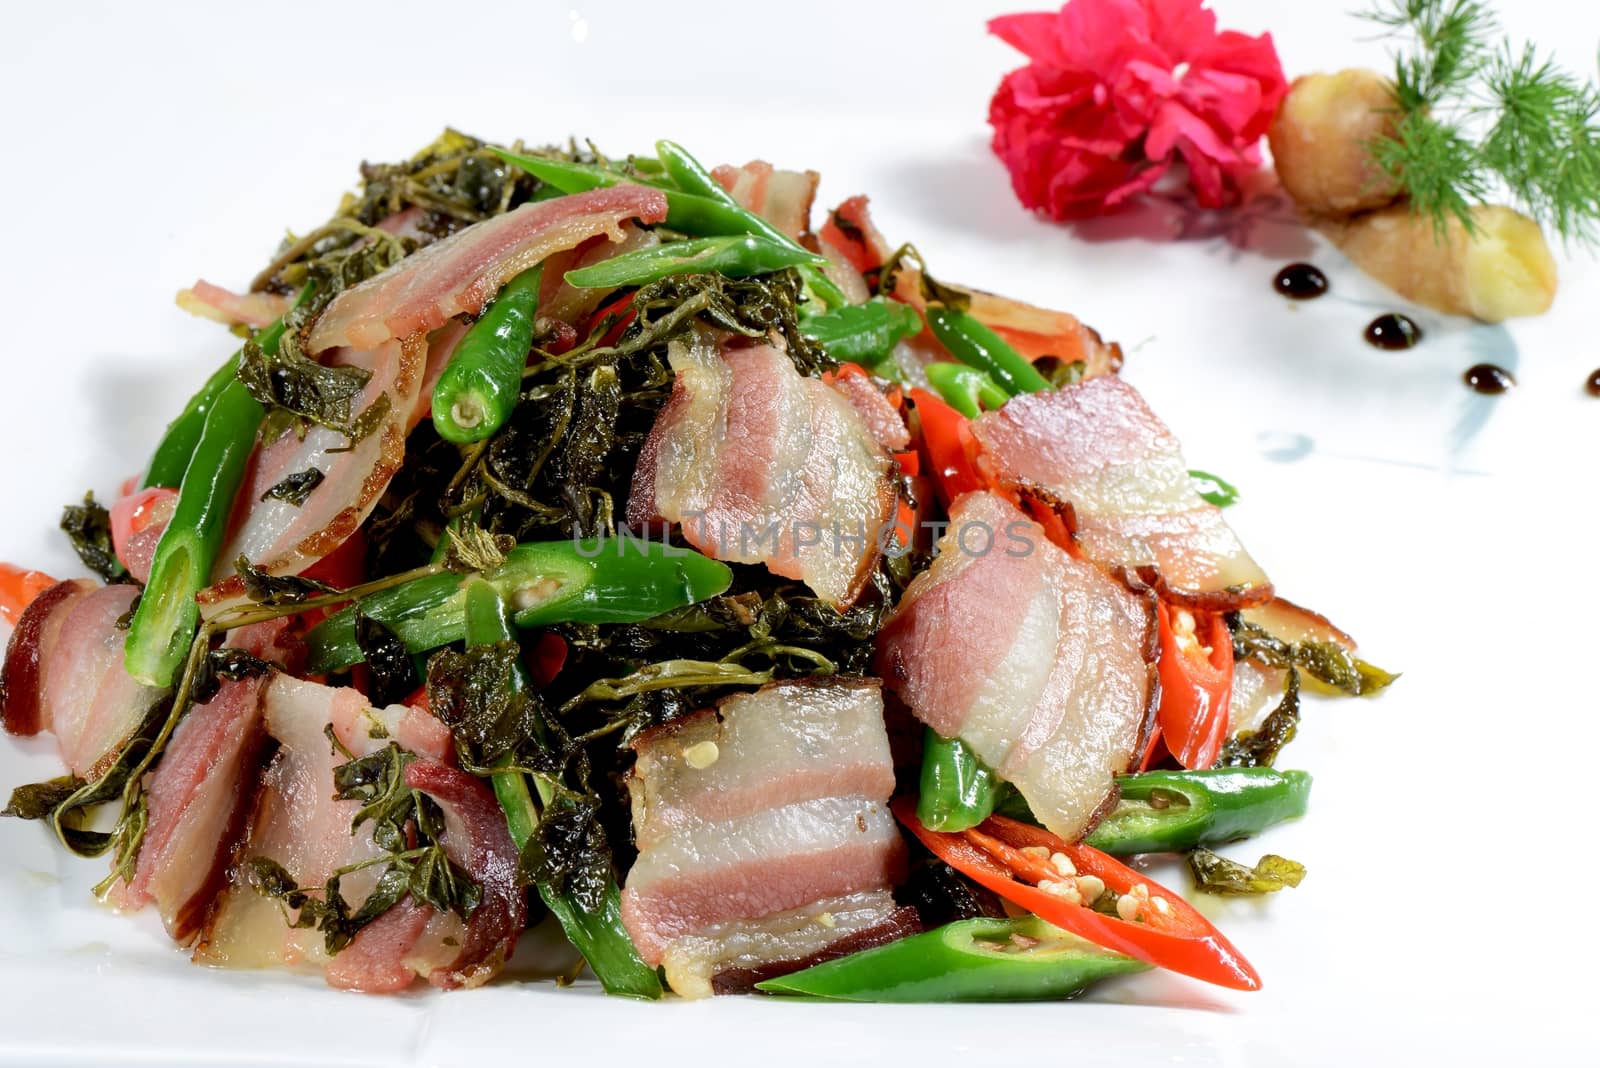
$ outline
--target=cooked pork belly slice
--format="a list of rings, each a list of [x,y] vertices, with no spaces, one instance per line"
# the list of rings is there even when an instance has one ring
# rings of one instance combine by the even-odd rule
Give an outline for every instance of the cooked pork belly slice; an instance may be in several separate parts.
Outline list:
[[[807,905],[754,920],[736,920],[712,925],[695,934],[676,939],[666,950],[662,962],[670,987],[679,994],[689,998],[748,991],[758,981],[796,971],[849,952],[856,952],[918,931],[914,909],[897,907],[888,889],[876,889],[823,899]]]
[[[982,760],[1016,786],[1048,829],[1072,842],[1082,838],[1115,795],[1114,776],[1131,768],[1147,733],[1157,693],[1154,681],[1154,616],[1150,598],[1134,593],[1087,562],[1076,560],[1049,541],[1040,527],[999,496],[984,492],[958,497],[933,566],[914,580],[879,636],[878,671],[918,717],[945,737],[962,737]]]
[[[563,250],[573,248],[599,233],[622,240],[622,223],[632,218],[651,224],[665,219],[666,201],[662,191],[629,184],[620,185],[529,204],[464,229],[409,256],[378,276],[340,294],[321,314],[310,333],[309,348],[313,353],[340,346],[371,350],[391,340],[408,338],[440,327],[457,315],[476,316],[512,277]]]
[[[802,580],[825,601],[841,607],[852,602],[866,583],[895,506],[891,459],[845,397],[818,380],[801,376],[781,349],[771,344],[746,344],[701,331],[687,344],[675,344],[668,353],[676,375],[672,395],[650,433],[638,463],[629,502],[628,521],[636,526],[660,519],[681,524],[686,539],[699,550],[724,561],[765,564],[774,574]]]
[[[1115,376],[1103,376],[1061,389],[1016,397],[974,422],[974,432],[1000,477],[1016,484],[1038,486],[1072,507],[1077,541],[1089,559],[1109,568],[1155,567],[1165,597],[1197,607],[1226,610],[1271,599],[1271,584],[1216,508],[1194,490],[1177,441],[1132,387]]]
[[[623,921],[646,963],[667,962],[675,991],[690,997],[710,993],[717,973],[779,974],[866,930],[903,934],[907,917],[897,914],[887,892],[904,871],[904,844],[885,803],[895,784],[879,689],[873,680],[774,683],[753,694],[739,695],[681,722],[648,732],[634,742],[639,757],[629,781],[639,855],[621,896]],[[808,931],[801,916],[825,913],[842,900],[851,903],[843,929]]]

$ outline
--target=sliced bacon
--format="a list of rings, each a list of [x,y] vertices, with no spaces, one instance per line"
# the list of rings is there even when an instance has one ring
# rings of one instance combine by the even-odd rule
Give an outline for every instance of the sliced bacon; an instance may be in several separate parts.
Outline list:
[[[422,976],[440,987],[475,985],[493,974],[512,947],[523,922],[525,903],[513,880],[516,858],[499,806],[481,782],[441,762],[452,754],[448,732],[425,712],[401,704],[373,710],[359,692],[276,675],[261,695],[265,727],[280,746],[264,775],[246,839],[237,854],[241,862],[258,856],[275,860],[305,889],[321,888],[335,870],[382,856],[365,825],[352,834],[351,824],[361,802],[334,800],[333,770],[346,759],[327,736],[358,758],[393,743],[420,755],[407,766],[407,784],[432,796],[444,814],[444,851],[484,887],[484,899],[468,923],[405,899],[362,930],[342,952],[329,958],[320,932],[289,928],[279,903],[262,897],[249,886],[244,863],[234,866],[194,954],[198,962],[231,967],[318,965],[331,985],[370,992],[396,992]],[[353,907],[364,901],[385,866],[381,862],[342,877],[340,892]]]
[[[681,983],[696,982],[709,971],[711,992],[717,994],[750,993],[759,982],[889,943],[922,931],[916,908],[895,905],[890,891],[876,890],[837,897],[751,923],[740,922],[712,932],[679,940],[670,947],[663,967]]]
[[[469,328],[469,324],[456,320],[452,320],[428,335],[427,350],[421,384],[412,408],[412,413],[407,425],[407,432],[414,429],[422,420],[431,418],[434,387],[453,357],[458,346]]]
[[[97,588],[92,581],[79,579],[62,581],[50,587],[33,600],[23,612],[9,639],[0,684],[0,720],[8,733],[19,736],[31,736],[51,727],[44,701],[45,669],[48,651],[54,646],[62,624],[70,611],[70,604]]]
[[[855,267],[846,251],[833,243],[825,237],[819,236],[816,241],[817,251],[829,261],[822,269],[829,279],[840,288],[849,304],[862,304],[870,299],[871,293],[862,275]]]
[[[448,856],[478,883],[483,893],[480,902],[469,918],[464,934],[456,940],[457,952],[451,963],[426,976],[431,984],[446,989],[479,986],[497,973],[512,953],[526,921],[526,893],[515,880],[519,853],[509,833],[504,812],[483,780],[436,761],[416,760],[405,768],[406,785],[427,795],[439,804],[445,822],[440,842]]]
[[[189,711],[176,728],[158,765],[145,784],[149,819],[132,881],[116,889],[117,907],[131,910],[153,901],[170,936],[180,944],[188,944],[199,934],[212,903],[227,884],[227,870],[243,838],[260,779],[259,766],[267,738],[262,721],[262,697],[268,677],[224,681],[213,698]],[[291,632],[287,619],[249,626],[229,635],[227,645],[295,671],[303,659],[303,646]]]
[[[1020,396],[974,422],[974,433],[1002,479],[1016,484],[1037,486],[1073,507],[1076,540],[1088,558],[1108,568],[1155,567],[1164,598],[1203,609],[1230,610],[1271,600],[1271,584],[1226,522],[1219,508],[1201,499],[1193,487],[1178,442],[1132,387],[1116,376],[1104,376],[1063,389]]]
[[[797,240],[809,231],[811,210],[820,176],[814,171],[797,172],[777,169],[765,161],[755,160],[739,168],[723,165],[713,168],[712,175],[743,207],[761,216],[786,235]]]
[[[819,234],[821,241],[840,251],[860,274],[875,270],[884,264],[893,251],[870,218],[867,196],[859,195],[847,199],[831,211]]]
[[[717,971],[775,967],[820,953],[832,944],[897,919],[888,890],[903,872],[904,846],[884,803],[893,789],[893,769],[876,682],[779,682],[640,737],[634,744],[639,757],[629,782],[640,853],[621,896],[623,921],[646,963],[666,965],[669,984],[684,997],[711,994]],[[849,912],[844,929],[808,928],[801,914],[809,908],[813,918],[835,905]]]
[[[163,487],[150,487],[122,496],[111,506],[109,513],[113,546],[117,558],[134,578],[142,584],[147,582],[157,546],[176,506],[177,490]]]
[[[620,239],[599,235],[568,251],[555,255],[547,264],[542,278],[538,315],[579,327],[615,290],[610,288],[577,288],[564,283],[565,274],[628,253],[656,246],[661,240],[655,232],[624,221]]]
[[[888,399],[879,383],[870,376],[862,374],[841,374],[830,383],[846,399],[868,427],[876,441],[888,451],[904,450],[910,443],[910,434],[900,413]]]
[[[34,733],[43,728],[54,732],[63,761],[73,774],[85,779],[95,779],[109,767],[124,743],[136,733],[169,691],[140,684],[123,667],[127,631],[116,626],[139,592],[137,587],[127,584],[99,587],[87,582],[58,584],[35,601],[14,633],[6,664],[5,724],[14,733]]]
[[[256,449],[230,535],[218,558],[213,585],[201,593],[202,609],[212,613],[243,596],[243,582],[234,572],[234,563],[240,554],[272,574],[297,574],[340,546],[363,522],[404,460],[406,434],[419,399],[428,346],[426,337],[419,335],[405,342],[389,342],[373,353],[339,352],[334,361],[364,368],[372,375],[353,405],[356,413],[381,412],[377,426],[353,444],[346,434],[316,425],[302,437],[291,431]],[[299,506],[264,495],[285,477],[311,469],[320,470],[325,477]]]
[[[368,351],[388,342],[435,330],[457,315],[476,316],[509,279],[560,251],[575,247],[593,235],[605,233],[620,241],[623,221],[635,218],[648,224],[665,220],[666,200],[662,191],[628,183],[530,204],[467,228],[418,251],[381,274],[339,295],[323,312],[309,334],[308,350],[317,353],[340,345]]]
[[[668,351],[676,375],[672,395],[648,437],[636,469],[628,510],[629,522],[638,525],[661,519],[681,524],[687,541],[703,552],[724,560],[764,564],[775,574],[804,581],[818,595],[835,606],[849,605],[864,587],[878,555],[883,532],[892,519],[896,493],[890,475],[892,461],[848,401],[819,380],[800,376],[784,352],[772,343],[735,347],[704,332]]]
[[[958,498],[932,567],[914,579],[878,639],[876,669],[918,718],[945,737],[961,737],[984,762],[1017,787],[1046,827],[1071,842],[1083,837],[1115,797],[1114,776],[1132,768],[1153,718],[1157,690],[1154,678],[1155,628],[1152,604],[1088,563],[1074,559],[1047,539],[1042,529],[1000,496],[982,491]]]
[[[178,291],[176,303],[191,314],[230,325],[245,325],[257,329],[266,327],[281,317],[290,307],[293,298],[283,295],[261,292],[239,294],[203,280],[197,280],[192,287]]]

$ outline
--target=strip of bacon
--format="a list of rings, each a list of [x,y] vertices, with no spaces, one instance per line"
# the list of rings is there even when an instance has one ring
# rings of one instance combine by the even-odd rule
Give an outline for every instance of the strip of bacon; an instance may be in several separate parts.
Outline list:
[[[124,670],[125,632],[116,623],[129,609],[139,589],[126,584],[101,587],[84,580],[72,580],[52,586],[30,604],[10,637],[4,668],[3,721],[10,734],[30,735],[46,729],[54,733],[64,763],[75,776],[92,780],[108,769],[125,742],[136,733],[169,691],[140,685]]]
[[[903,933],[908,924],[887,893],[904,869],[903,844],[884,805],[895,783],[877,682],[859,679],[852,682],[784,682],[735,698],[635,740],[638,760],[629,782],[639,854],[622,895],[623,921],[646,963],[666,965],[669,984],[682,996],[710,995],[719,972],[782,974],[839,942],[871,931]],[[815,918],[835,907],[844,913],[842,930]]]
[[[1047,539],[1042,529],[998,495],[980,491],[957,498],[934,564],[912,582],[878,639],[877,670],[919,719],[945,737],[961,737],[983,761],[1016,786],[1045,826],[1070,842],[1083,837],[1116,796],[1114,776],[1132,768],[1153,719],[1157,690],[1154,679],[1155,630],[1153,605],[1088,563],[1074,559]]]
[[[199,279],[193,286],[178,292],[176,302],[182,309],[194,315],[230,325],[244,325],[257,329],[266,327],[282,316],[290,307],[293,298],[283,295],[261,292],[239,294]]]
[[[1194,489],[1177,440],[1130,385],[1115,376],[1093,378],[1064,389],[1021,396],[976,421],[973,431],[1003,481],[1037,486],[1073,507],[1076,540],[1087,557],[1107,568],[1155,567],[1164,599],[1212,610],[1230,610],[1271,600],[1273,587],[1214,505],[1202,500]]]
[[[201,593],[202,610],[212,613],[239,599],[244,593],[243,581],[233,572],[239,555],[272,574],[298,574],[337,548],[361,525],[404,460],[406,434],[419,400],[428,349],[427,337],[419,335],[405,342],[389,342],[373,352],[339,351],[332,361],[360,367],[372,375],[353,406],[356,413],[378,412],[377,425],[354,443],[342,432],[315,425],[302,437],[290,431],[255,451],[228,539],[218,558],[213,585]],[[313,469],[322,471],[324,478],[300,505],[265,497],[268,490],[290,475]]]
[[[770,344],[738,346],[705,332],[668,350],[675,376],[672,395],[648,437],[636,469],[628,509],[629,522],[637,525],[660,519],[681,524],[687,540],[699,550],[722,560],[765,564],[774,574],[802,580],[825,601],[841,607],[852,603],[866,583],[894,509],[896,491],[890,477],[892,461],[848,401],[819,380],[800,376],[781,349]]]
[[[406,338],[439,328],[456,315],[476,316],[510,278],[562,250],[572,248],[601,232],[621,241],[622,223],[630,218],[653,224],[666,218],[666,199],[660,190],[629,184],[623,184],[525,205],[503,215],[478,223],[420,250],[383,273],[339,295],[323,312],[309,334],[309,352],[344,346],[369,351],[390,340]]]
[[[117,907],[130,911],[153,901],[170,936],[181,945],[187,945],[199,934],[211,905],[227,884],[227,871],[243,838],[260,779],[259,767],[266,741],[262,720],[262,696],[270,679],[259,677],[223,682],[213,698],[191,709],[178,725],[145,790],[149,819],[132,881],[115,889]],[[297,670],[305,652],[286,619],[246,627],[229,635],[228,646],[277,663],[290,671]]]
[[[816,171],[798,172],[776,169],[770,164],[756,159],[738,168],[725,165],[716,166],[711,174],[743,207],[761,216],[786,235],[797,240],[809,231],[811,210],[820,177]]]

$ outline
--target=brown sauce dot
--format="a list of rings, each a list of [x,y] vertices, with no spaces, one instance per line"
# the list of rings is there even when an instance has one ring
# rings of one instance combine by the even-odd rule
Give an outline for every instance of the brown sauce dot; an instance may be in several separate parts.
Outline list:
[[[1396,351],[1412,348],[1421,341],[1423,335],[1420,327],[1406,316],[1396,313],[1389,313],[1375,319],[1366,326],[1363,337],[1369,344],[1381,349]]]
[[[1481,363],[1467,369],[1462,378],[1470,388],[1481,394],[1502,394],[1517,384],[1510,372],[1493,364]]]
[[[1327,278],[1321,270],[1309,263],[1297,262],[1282,268],[1274,277],[1273,285],[1276,292],[1291,299],[1300,300],[1314,299],[1326,293],[1329,287]]]
[[[1600,369],[1597,369],[1589,375],[1585,385],[1585,389],[1591,396],[1600,397]]]

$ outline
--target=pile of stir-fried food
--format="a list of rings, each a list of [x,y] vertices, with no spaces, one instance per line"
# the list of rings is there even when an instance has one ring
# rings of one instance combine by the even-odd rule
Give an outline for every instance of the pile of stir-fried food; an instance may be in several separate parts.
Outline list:
[[[1209,850],[1304,812],[1310,777],[1271,766],[1296,729],[1301,688],[1366,695],[1389,683],[1326,619],[1282,600],[1222,516],[1232,488],[1188,469],[1170,430],[1117,374],[1122,353],[1074,318],[934,279],[913,249],[887,246],[856,196],[811,225],[816,176],[755,163],[709,170],[669,141],[651,158],[497,148],[451,131],[407,163],[362,167],[363,185],[324,226],[286,242],[243,295],[198,282],[179,304],[230,324],[244,344],[198,392],[108,510],[91,497],[68,508],[62,525],[97,582],[3,568],[0,605],[15,626],[4,661],[4,727],[13,734],[54,733],[67,774],[13,791],[6,814],[42,822],[76,855],[110,859],[99,893],[120,909],[155,911],[173,940],[207,965],[318,969],[332,986],[375,992],[478,985],[497,974],[527,927],[551,916],[610,993],[647,997],[758,990],[860,1000],[1025,998],[1071,994],[1099,978],[1154,966],[1239,989],[1260,985],[1252,965],[1181,896],[1114,858],[1135,853],[1186,853],[1200,891],[1257,894],[1300,881],[1300,865],[1274,855],[1249,868]]]

